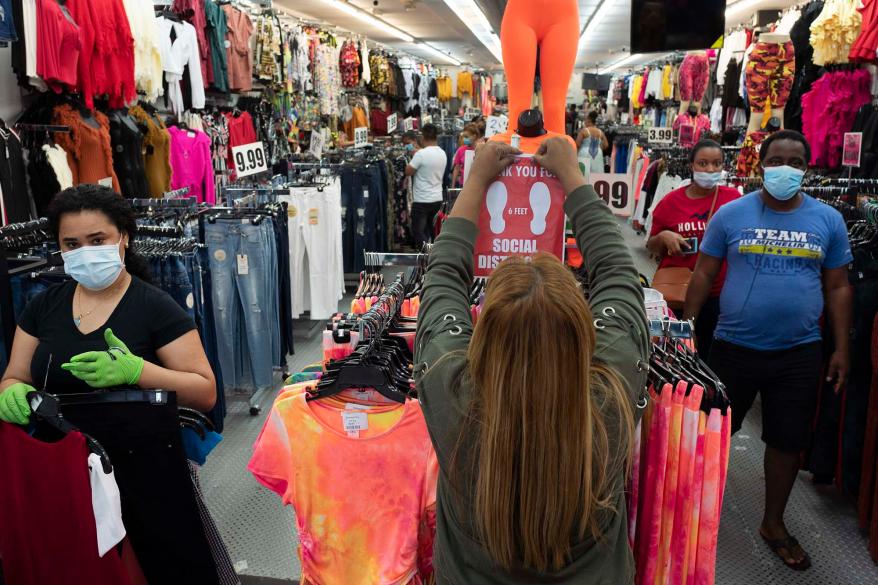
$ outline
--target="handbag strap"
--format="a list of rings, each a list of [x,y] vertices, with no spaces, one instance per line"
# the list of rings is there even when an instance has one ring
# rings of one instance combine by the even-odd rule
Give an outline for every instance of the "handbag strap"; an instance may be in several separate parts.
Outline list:
[[[714,195],[710,211],[707,220],[708,225],[714,214],[716,207],[717,199],[718,201],[719,186],[716,186]]]

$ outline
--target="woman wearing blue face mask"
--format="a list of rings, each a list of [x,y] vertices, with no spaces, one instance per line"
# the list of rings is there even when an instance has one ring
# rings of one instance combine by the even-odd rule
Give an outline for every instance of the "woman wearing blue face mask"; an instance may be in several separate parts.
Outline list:
[[[193,320],[168,294],[150,285],[145,262],[134,253],[135,215],[128,202],[107,188],[94,185],[81,185],[61,192],[53,201],[49,213],[50,226],[57,236],[66,272],[73,280],[52,286],[38,295],[26,306],[17,328],[9,364],[0,383],[0,420],[25,425],[31,412],[25,396],[36,387],[55,394],[80,393],[115,387],[159,388],[177,392],[179,404],[203,411],[211,410],[216,398],[215,380]]]
[[[647,248],[660,259],[659,269],[670,267],[684,267],[694,271],[698,248],[711,218],[720,207],[740,197],[737,190],[721,185],[724,158],[721,146],[713,140],[704,140],[693,146],[689,156],[693,177],[692,183],[671,192],[660,201],[653,213],[653,223]],[[706,357],[709,352],[719,313],[719,297],[725,280],[725,266],[712,286],[710,297],[696,323],[696,334],[699,351]]]

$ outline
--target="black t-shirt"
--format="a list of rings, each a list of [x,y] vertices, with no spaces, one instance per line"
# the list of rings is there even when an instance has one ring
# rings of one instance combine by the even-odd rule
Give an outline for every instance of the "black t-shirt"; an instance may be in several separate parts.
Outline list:
[[[104,325],[87,335],[80,332],[74,324],[72,304],[76,283],[72,281],[54,285],[38,295],[27,305],[18,324],[25,332],[39,339],[31,364],[32,385],[41,391],[48,371],[47,392],[58,394],[90,392],[96,390],[62,369],[61,365],[80,353],[108,350],[103,333],[110,327],[118,339],[125,343],[132,353],[154,364],[160,365],[156,351],[195,328],[194,321],[167,293],[133,276],[130,285],[116,308]]]

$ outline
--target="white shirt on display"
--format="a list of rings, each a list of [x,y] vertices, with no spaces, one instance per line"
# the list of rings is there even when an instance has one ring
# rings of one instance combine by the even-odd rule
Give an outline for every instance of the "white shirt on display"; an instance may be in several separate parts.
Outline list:
[[[434,203],[443,201],[443,180],[447,165],[447,154],[437,146],[429,146],[416,152],[409,164],[417,171],[413,177],[413,201],[417,203]]]

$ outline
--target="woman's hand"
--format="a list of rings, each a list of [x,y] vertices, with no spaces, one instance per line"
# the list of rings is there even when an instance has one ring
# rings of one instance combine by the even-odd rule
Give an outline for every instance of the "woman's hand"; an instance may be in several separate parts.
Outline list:
[[[29,385],[24,383],[15,383],[10,386],[0,393],[0,421],[21,425],[25,425],[28,423],[31,409],[26,397],[29,392],[33,392],[36,390]]]
[[[462,218],[478,224],[482,203],[489,185],[507,168],[514,163],[516,156],[520,154],[519,150],[505,144],[497,142],[490,142],[477,148],[474,160],[467,180],[455,204],[450,217]]]
[[[519,150],[501,142],[490,142],[480,146],[476,149],[475,156],[469,176],[469,181],[475,181],[486,188],[498,176],[507,168],[513,164],[517,155],[521,154]]]
[[[587,184],[580,169],[576,151],[572,148],[566,138],[554,137],[543,142],[534,156],[535,161],[541,166],[556,176],[561,182],[565,191],[568,195],[581,186]]]
[[[107,388],[125,385],[135,386],[139,381],[144,368],[144,359],[133,355],[126,345],[113,334],[112,330],[107,328],[104,335],[108,347],[107,351],[88,352],[74,356],[69,363],[62,364],[62,368],[94,388]]]
[[[668,230],[664,230],[658,235],[666,251],[669,256],[679,256],[690,250],[691,247],[684,237],[678,233]]]

